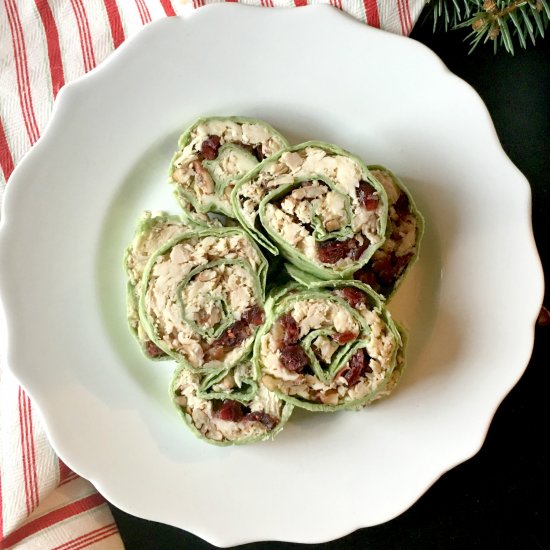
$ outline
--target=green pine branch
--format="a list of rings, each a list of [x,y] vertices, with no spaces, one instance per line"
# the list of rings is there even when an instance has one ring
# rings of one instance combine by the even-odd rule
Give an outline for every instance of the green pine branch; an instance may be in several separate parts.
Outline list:
[[[434,30],[441,24],[446,30],[470,27],[471,31],[464,40],[470,40],[471,48],[469,54],[480,44],[489,42],[493,43],[495,53],[500,46],[513,55],[515,50],[515,44],[523,48],[527,47],[528,41],[535,45],[537,39],[543,39],[550,20],[550,0],[428,0],[429,14],[433,19]]]

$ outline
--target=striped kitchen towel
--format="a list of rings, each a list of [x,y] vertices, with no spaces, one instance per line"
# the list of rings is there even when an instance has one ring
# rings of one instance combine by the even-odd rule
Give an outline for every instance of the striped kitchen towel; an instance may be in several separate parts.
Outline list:
[[[47,124],[55,97],[64,84],[79,77],[99,64],[127,38],[154,19],[181,14],[216,1],[198,0],[0,0],[0,206],[5,185],[16,164],[36,141]],[[0,363],[0,548],[48,549],[73,550],[88,547],[107,549],[123,547],[108,506],[92,485],[68,469],[49,446],[37,413],[28,397],[4,366]],[[268,7],[297,7],[315,3],[329,4],[370,25],[408,36],[423,7],[425,0],[228,0]],[[0,332],[0,350],[5,343]]]

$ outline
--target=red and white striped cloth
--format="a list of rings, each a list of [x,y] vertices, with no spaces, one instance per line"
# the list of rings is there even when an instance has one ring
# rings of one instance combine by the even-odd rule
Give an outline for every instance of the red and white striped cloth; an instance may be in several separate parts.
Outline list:
[[[55,97],[64,84],[84,74],[102,61],[128,37],[153,20],[182,13],[215,2],[205,0],[0,0],[0,205],[6,183],[14,167],[39,137],[47,124]],[[67,468],[51,449],[29,397],[0,363],[0,548],[9,548],[74,550],[87,547],[122,548],[122,543],[107,504],[91,485]],[[305,6],[309,3],[328,3],[371,25],[399,34],[409,34],[423,7],[425,0],[241,0],[242,3],[273,7]]]

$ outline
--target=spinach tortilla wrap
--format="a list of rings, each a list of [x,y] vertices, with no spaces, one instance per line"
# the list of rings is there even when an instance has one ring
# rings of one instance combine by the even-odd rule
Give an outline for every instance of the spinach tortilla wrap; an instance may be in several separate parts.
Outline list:
[[[291,414],[293,406],[283,401],[257,381],[250,359],[245,359],[235,367],[214,374],[202,375],[181,367],[176,372],[170,390],[171,398],[185,421],[195,435],[208,442],[220,445],[243,444],[270,439],[280,432]]]
[[[354,278],[368,284],[387,301],[391,299],[407,273],[419,257],[420,245],[424,230],[424,219],[418,210],[412,197],[402,182],[389,170],[382,166],[374,165],[368,167],[371,173],[385,188],[388,198],[388,224],[386,232],[386,239],[367,264],[354,273]]]
[[[207,373],[218,372],[233,367],[249,354],[258,328],[264,321],[264,298],[267,262],[257,246],[243,229],[234,227],[193,230],[177,236],[160,247],[151,257],[143,273],[139,306],[139,316],[146,333],[156,346],[194,372]]]
[[[374,400],[387,386],[396,367],[398,354],[403,344],[400,333],[387,310],[383,306],[381,298],[366,285],[356,281],[315,282],[312,278],[309,288],[293,282],[268,299],[266,322],[257,336],[254,348],[254,360],[263,384],[286,401],[309,410],[328,411],[359,408]]]
[[[260,162],[288,145],[286,139],[268,124],[258,119],[242,117],[216,117],[198,118],[179,138],[179,149],[173,157],[170,167],[170,182],[174,187],[175,195],[181,206],[196,223],[202,225],[202,219],[194,215],[194,211],[201,213],[215,212],[231,218],[235,218],[230,199],[234,183]],[[193,209],[188,208],[189,203]]]
[[[207,213],[198,212],[190,202],[184,197],[180,197],[179,204],[181,208],[181,218],[186,225],[197,229],[202,229],[214,227],[220,227],[234,225],[230,221],[230,219],[225,216],[218,216]]]
[[[145,211],[138,223],[133,241],[126,250],[124,258],[124,264],[128,280],[127,287],[127,315],[130,329],[137,339],[144,354],[149,358],[157,360],[170,358],[170,357],[149,338],[139,319],[138,307],[141,290],[141,280],[146,266],[152,254],[162,245],[177,235],[188,231],[190,227],[177,216],[160,212],[155,214]]]
[[[324,280],[348,278],[366,263],[384,241],[387,221],[387,196],[383,186],[371,174],[363,162],[357,157],[334,145],[316,141],[310,141],[281,151],[263,162],[235,184],[232,196],[233,207],[240,223],[249,230],[256,240],[274,254],[281,252],[285,258],[300,269]]]

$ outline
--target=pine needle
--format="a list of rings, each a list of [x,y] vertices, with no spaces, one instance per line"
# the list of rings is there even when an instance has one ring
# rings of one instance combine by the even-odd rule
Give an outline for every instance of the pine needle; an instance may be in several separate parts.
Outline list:
[[[534,46],[537,39],[543,39],[550,20],[550,0],[428,0],[428,4],[431,8],[425,16],[432,16],[434,32],[440,26],[446,30],[451,30],[469,27],[471,31],[464,39],[470,43],[470,53],[482,43],[493,42],[495,53],[500,45],[513,56],[515,49],[515,44],[522,48],[527,48],[527,37]]]
[[[536,8],[536,7],[531,6],[531,14],[533,17],[536,23],[539,34],[544,38],[545,29],[543,24],[542,19]]]
[[[501,19],[499,22],[500,31],[501,31],[502,42],[507,51],[513,55],[514,55],[514,48],[511,36],[509,32],[508,25],[506,19]]]
[[[535,45],[535,41],[534,28],[529,18],[526,13],[526,7],[524,4],[519,10],[522,16],[525,27],[526,28],[533,45]]]
[[[509,15],[510,19],[513,23],[516,28],[517,32],[517,35],[520,42],[521,47],[525,49],[527,46],[524,32],[516,15],[513,11]]]
[[[539,0],[542,5],[544,8],[546,15],[547,18],[550,19],[550,7],[547,1],[545,0]]]

